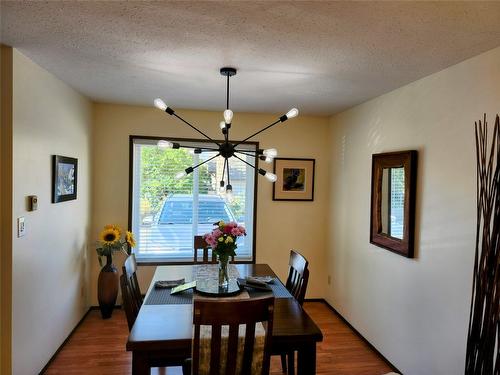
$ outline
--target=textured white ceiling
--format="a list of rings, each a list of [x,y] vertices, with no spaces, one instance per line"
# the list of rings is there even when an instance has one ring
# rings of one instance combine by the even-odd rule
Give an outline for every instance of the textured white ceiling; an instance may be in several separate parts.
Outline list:
[[[171,107],[222,110],[225,106],[225,81],[218,71],[223,66],[238,67],[238,73],[231,81],[231,109],[238,111],[267,112],[282,112],[293,106],[308,114],[332,114],[500,45],[500,2],[296,2],[280,1],[250,2],[222,1],[210,2],[36,1],[1,1],[1,41],[14,47],[88,97],[98,101],[150,105],[154,97],[161,96]]]

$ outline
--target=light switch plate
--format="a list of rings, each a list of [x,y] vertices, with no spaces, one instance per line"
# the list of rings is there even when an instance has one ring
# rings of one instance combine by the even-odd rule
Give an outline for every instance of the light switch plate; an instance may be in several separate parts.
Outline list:
[[[25,218],[23,217],[19,217],[17,220],[17,228],[18,238],[21,237],[23,237],[26,233]]]

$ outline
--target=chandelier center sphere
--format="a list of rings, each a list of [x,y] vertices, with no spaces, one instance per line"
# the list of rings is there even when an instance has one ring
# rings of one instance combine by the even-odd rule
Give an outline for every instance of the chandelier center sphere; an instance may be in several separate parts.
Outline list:
[[[225,142],[220,145],[219,150],[221,156],[227,159],[233,156],[234,154],[234,145],[231,143],[229,142]]]

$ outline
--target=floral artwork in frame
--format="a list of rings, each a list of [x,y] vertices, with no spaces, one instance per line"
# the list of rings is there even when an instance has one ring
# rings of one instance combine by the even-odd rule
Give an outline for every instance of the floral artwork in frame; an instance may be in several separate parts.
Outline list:
[[[277,177],[273,190],[273,200],[278,201],[314,201],[314,185],[315,159],[281,158],[274,158],[274,173]]]
[[[76,158],[66,157],[57,155],[53,155],[53,160],[52,171],[53,175],[52,188],[52,203],[57,203],[65,201],[74,200],[77,198],[77,166],[78,162]]]

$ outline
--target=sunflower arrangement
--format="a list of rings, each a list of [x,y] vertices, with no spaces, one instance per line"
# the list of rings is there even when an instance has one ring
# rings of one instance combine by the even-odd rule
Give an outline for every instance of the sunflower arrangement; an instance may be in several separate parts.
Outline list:
[[[104,229],[100,232],[99,239],[99,244],[96,250],[98,257],[99,263],[102,268],[102,257],[112,256],[113,252],[122,251],[124,254],[129,255],[128,247],[135,247],[136,244],[133,233],[129,231],[123,232],[121,228],[116,225],[110,224],[104,226]]]

